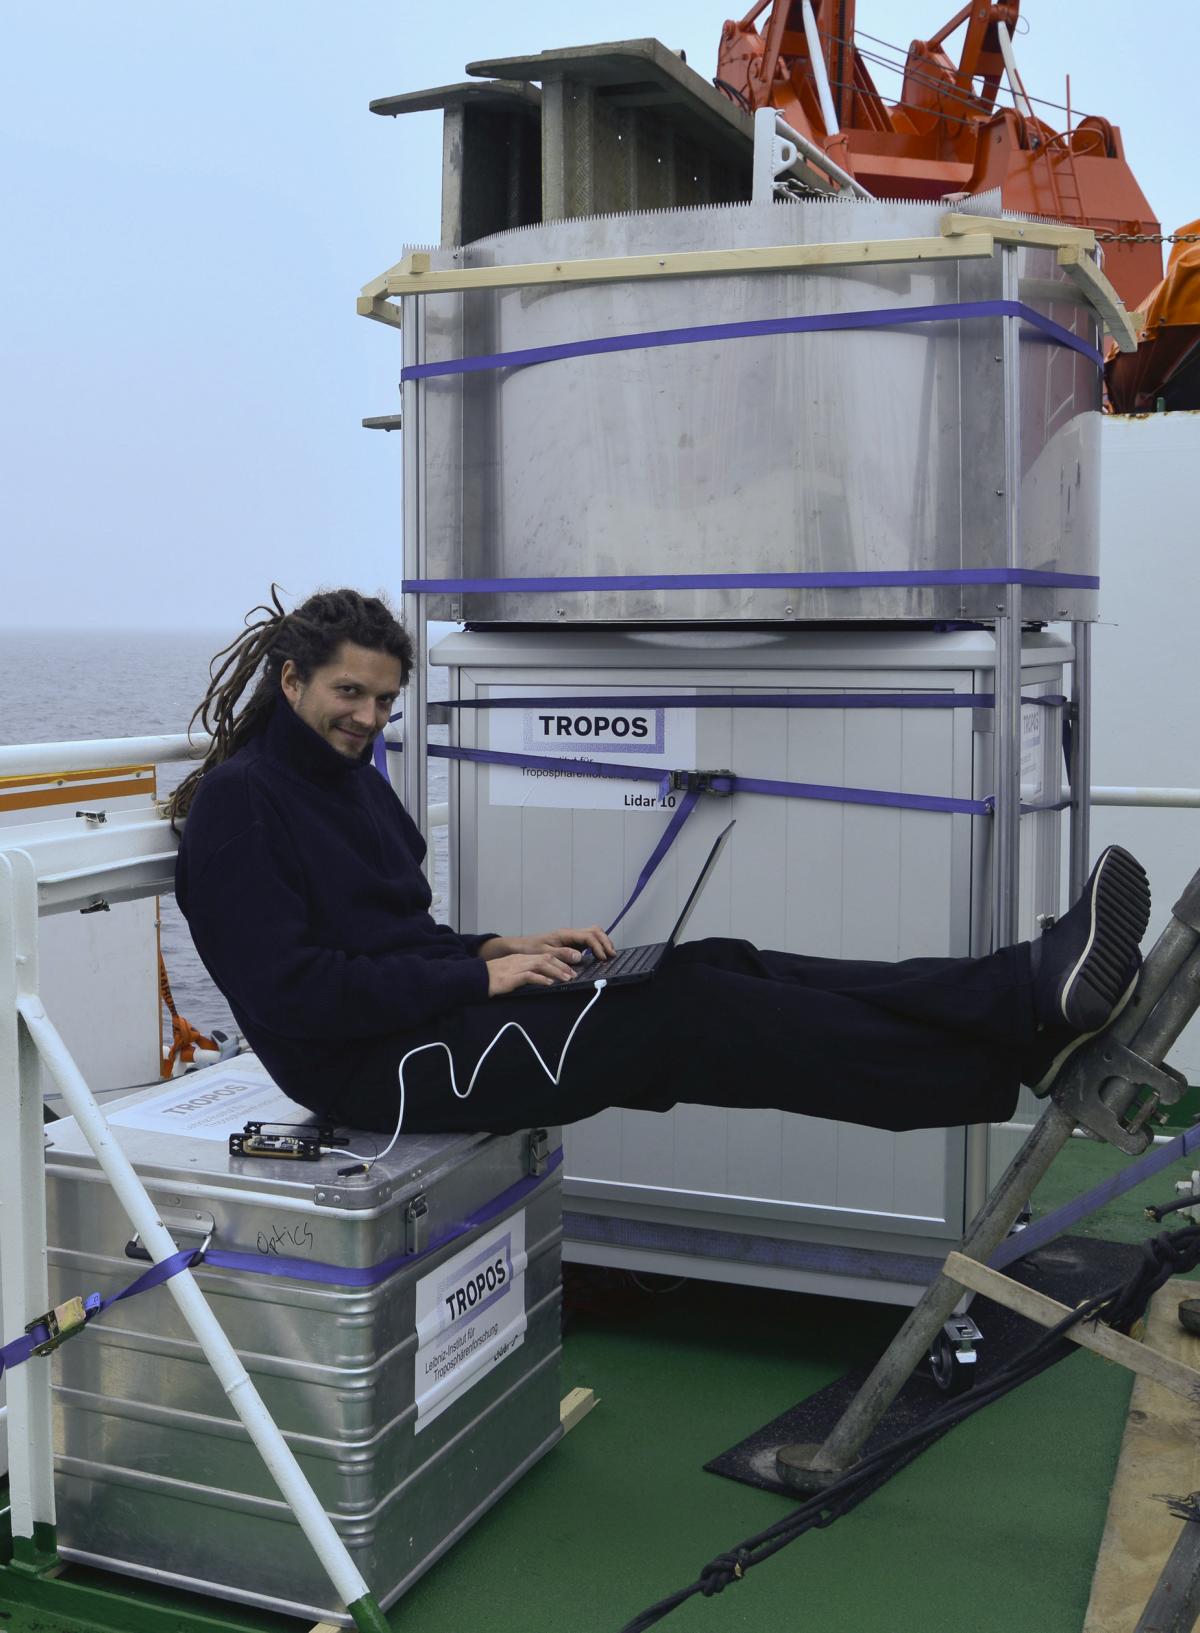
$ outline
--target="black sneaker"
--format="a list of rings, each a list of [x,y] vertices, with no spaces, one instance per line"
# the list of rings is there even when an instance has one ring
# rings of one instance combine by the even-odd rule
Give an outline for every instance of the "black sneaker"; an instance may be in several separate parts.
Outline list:
[[[1150,889],[1146,874],[1135,858],[1120,847],[1110,846],[1102,854],[1075,905],[1031,947],[1034,1009],[1045,1044],[1035,1051],[1022,1075],[1037,1093],[1046,1093],[1064,1061],[1083,1041],[1108,1025],[1131,998],[1141,968],[1138,947],[1150,917]]]
[[[1115,1021],[1132,998],[1136,990],[1141,970],[1141,953],[1135,953],[1123,990],[1101,1026],[1085,1032],[1066,1032],[1062,1026],[1049,1026],[1039,1029],[1038,1045],[1022,1063],[1022,1081],[1036,1094],[1043,1097],[1049,1093],[1066,1060],[1084,1043]]]

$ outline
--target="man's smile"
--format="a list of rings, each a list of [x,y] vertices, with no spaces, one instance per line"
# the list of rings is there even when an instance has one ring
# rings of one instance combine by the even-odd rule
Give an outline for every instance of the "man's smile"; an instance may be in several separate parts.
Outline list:
[[[286,700],[304,722],[347,760],[358,762],[368,758],[375,739],[387,723],[403,680],[402,665],[387,654],[359,647],[351,642],[342,642],[332,663],[318,667],[306,681],[286,665],[280,681]]]
[[[357,758],[365,754],[375,735],[373,732],[360,730],[352,726],[332,723],[332,740],[335,746],[340,738],[343,751]]]

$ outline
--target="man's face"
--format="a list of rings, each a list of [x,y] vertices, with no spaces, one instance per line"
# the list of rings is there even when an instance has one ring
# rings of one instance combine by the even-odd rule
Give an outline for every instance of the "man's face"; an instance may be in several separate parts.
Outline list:
[[[374,738],[387,722],[402,684],[401,661],[389,654],[346,641],[341,644],[331,662],[314,670],[310,678],[304,682],[291,659],[285,661],[280,677],[283,694],[300,718],[341,754],[350,759],[361,760],[369,754]]]

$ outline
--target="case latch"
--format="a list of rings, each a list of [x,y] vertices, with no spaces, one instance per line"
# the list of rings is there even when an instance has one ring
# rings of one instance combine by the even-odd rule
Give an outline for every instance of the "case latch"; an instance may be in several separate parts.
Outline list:
[[[528,1144],[527,1167],[529,1175],[539,1177],[546,1172],[549,1154],[549,1136],[546,1128],[538,1128],[530,1131]]]
[[[51,1353],[70,1337],[82,1331],[88,1320],[84,1300],[81,1296],[75,1296],[27,1324],[25,1330],[26,1334],[34,1332],[38,1327],[45,1327],[48,1336],[42,1343],[35,1345],[31,1353],[37,1356],[44,1356]]]
[[[421,1192],[409,1202],[405,1215],[406,1253],[415,1254],[423,1251],[427,1242],[429,1209],[426,1196]]]

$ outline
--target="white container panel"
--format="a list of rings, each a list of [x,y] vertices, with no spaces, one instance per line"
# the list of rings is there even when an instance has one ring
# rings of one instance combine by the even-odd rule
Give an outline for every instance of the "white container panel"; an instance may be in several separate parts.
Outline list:
[[[736,1274],[686,1233],[734,1232],[739,1240],[908,1253],[941,1252],[982,1198],[968,1195],[968,1146],[987,1136],[954,1128],[901,1134],[779,1112],[680,1105],[670,1114],[611,1110],[565,1131],[566,1240],[571,1255],[572,1214],[644,1232],[659,1246],[642,1262],[627,1240],[608,1262],[678,1263],[658,1248],[674,1231],[705,1274]],[[988,818],[747,795],[703,800],[618,932],[623,944],[663,939],[717,831],[734,814],[739,826],[700,900],[686,939],[717,935],[824,956],[881,959],[968,952],[986,937]],[[934,691],[991,691],[991,634],[783,632],[731,640],[728,632],[646,634],[491,631],[452,637],[437,653],[456,670],[450,695],[554,695],[579,688],[599,693]],[[452,774],[451,795],[462,923],[514,932],[611,918],[625,899],[666,823],[665,810],[555,809],[493,804],[489,769],[463,763]],[[990,714],[975,710],[734,710],[696,710],[692,767],[791,781],[979,798],[992,792]],[[1023,819],[1022,925],[1054,901],[1060,817],[1042,814]],[[1063,642],[1030,636],[1026,688],[1062,690]],[[1043,732],[1042,772],[1048,799],[1058,793],[1058,715]],[[460,740],[488,744],[498,711],[464,711]],[[604,1262],[605,1249],[590,1239],[580,1255]],[[796,1036],[796,1072],[804,1072],[804,1039]],[[831,1113],[836,1112],[836,1077],[827,1084]],[[774,1272],[756,1267],[753,1279],[771,1282]]]

